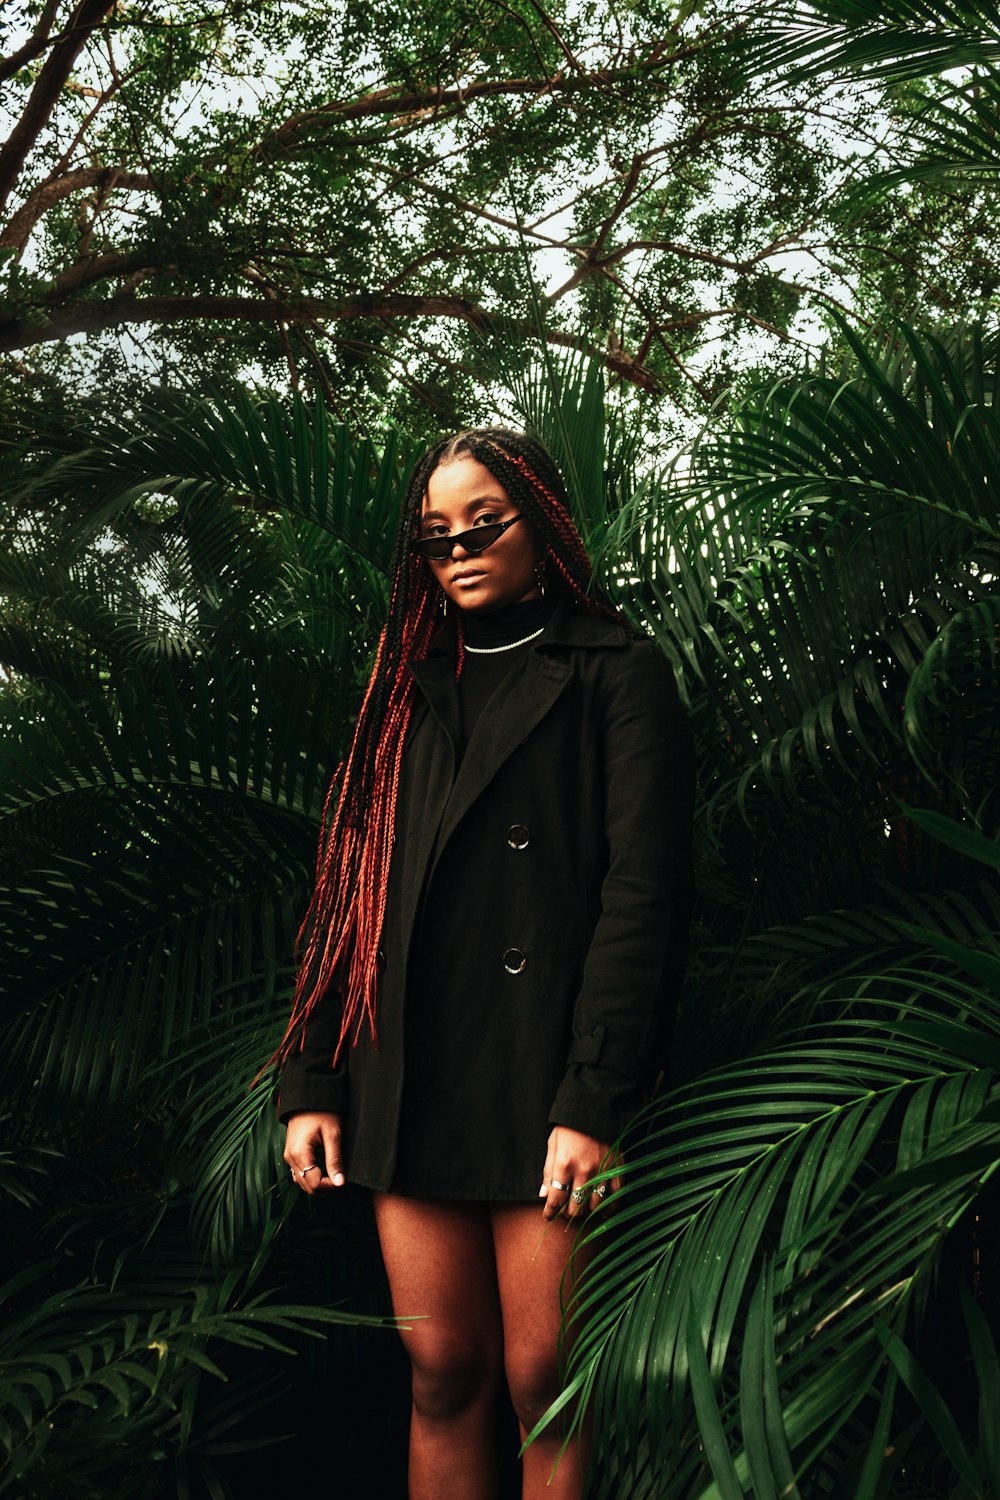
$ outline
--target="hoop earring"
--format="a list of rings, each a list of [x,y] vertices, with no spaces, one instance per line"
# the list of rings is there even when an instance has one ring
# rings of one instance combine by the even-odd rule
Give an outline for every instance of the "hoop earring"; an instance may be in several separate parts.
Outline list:
[[[534,573],[536,581],[541,597],[544,598],[546,593],[546,578],[545,561],[542,557],[535,565]]]

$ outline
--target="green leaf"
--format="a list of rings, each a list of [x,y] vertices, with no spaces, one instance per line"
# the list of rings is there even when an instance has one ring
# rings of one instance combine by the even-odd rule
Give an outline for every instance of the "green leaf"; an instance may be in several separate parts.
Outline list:
[[[963,1442],[960,1432],[948,1407],[902,1340],[895,1334],[883,1332],[881,1338],[887,1355],[931,1426],[944,1452],[955,1469],[974,1494],[982,1493],[981,1480]]]

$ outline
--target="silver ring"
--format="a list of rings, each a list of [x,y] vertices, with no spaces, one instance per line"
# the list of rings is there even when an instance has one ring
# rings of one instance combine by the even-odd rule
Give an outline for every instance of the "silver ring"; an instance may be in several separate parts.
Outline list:
[[[593,1190],[595,1196],[600,1199],[603,1199],[607,1191],[607,1183],[602,1183]]]
[[[550,1183],[550,1187],[558,1191],[567,1191],[569,1186],[555,1179],[552,1179]]]
[[[581,1205],[590,1195],[586,1187],[580,1187],[575,1189],[571,1194],[572,1201],[577,1205]]]
[[[320,1169],[319,1164],[310,1164],[306,1167],[302,1169],[300,1175],[304,1177],[305,1173],[311,1170]]]

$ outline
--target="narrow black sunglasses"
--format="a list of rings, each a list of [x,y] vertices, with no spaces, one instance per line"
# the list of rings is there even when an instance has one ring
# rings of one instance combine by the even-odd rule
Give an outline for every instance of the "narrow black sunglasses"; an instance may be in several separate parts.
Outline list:
[[[506,521],[486,524],[460,533],[420,538],[411,542],[410,550],[422,557],[432,560],[447,560],[451,558],[454,546],[459,545],[469,554],[478,554],[484,551],[499,539],[501,535],[524,516],[519,514]]]

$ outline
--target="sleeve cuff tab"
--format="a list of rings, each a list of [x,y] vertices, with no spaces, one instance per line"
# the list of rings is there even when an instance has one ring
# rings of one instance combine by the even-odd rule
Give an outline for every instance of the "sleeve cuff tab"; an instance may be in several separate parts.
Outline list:
[[[595,1065],[599,1062],[606,1033],[606,1028],[599,1024],[594,1026],[590,1033],[582,1037],[575,1038],[570,1048],[567,1060],[568,1065],[580,1063]]]
[[[597,1023],[586,1036],[576,1038],[571,1045],[567,1059],[567,1065],[582,1064],[593,1066],[600,1065],[634,1082],[643,1076],[643,1066],[631,1047],[607,1036],[606,1027]]]

